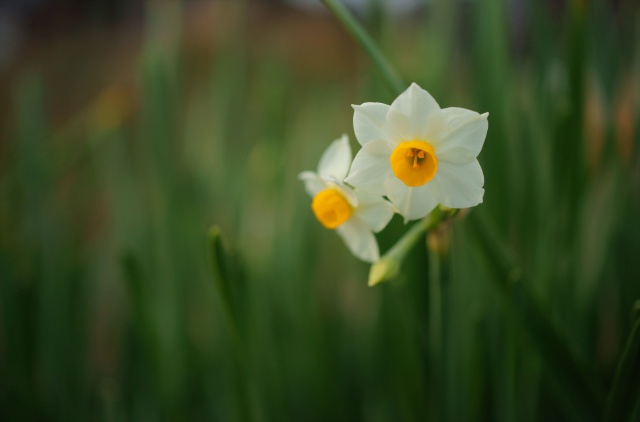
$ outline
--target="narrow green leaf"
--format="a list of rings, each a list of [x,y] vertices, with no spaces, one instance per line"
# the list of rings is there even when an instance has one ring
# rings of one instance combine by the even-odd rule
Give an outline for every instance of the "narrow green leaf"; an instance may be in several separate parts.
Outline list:
[[[469,219],[471,231],[479,245],[478,251],[483,254],[493,273],[492,280],[496,288],[506,300],[508,307],[522,327],[546,365],[550,373],[567,394],[584,406],[572,409],[581,420],[594,420],[603,410],[603,396],[589,371],[583,363],[579,361],[566,342],[547,317],[528,288],[527,277],[510,252],[506,249],[491,225],[476,212]]]
[[[230,262],[228,250],[222,237],[219,226],[212,226],[209,231],[209,240],[210,242],[214,284],[220,299],[223,310],[227,318],[233,336],[235,341],[239,341],[239,335],[237,311],[232,300],[230,287],[232,282],[230,273],[229,262]]]
[[[233,268],[234,262],[218,226],[212,226],[209,231],[214,283],[230,328],[235,354],[235,363],[237,376],[238,412],[240,420],[245,421],[255,420],[250,407],[252,401],[256,400],[252,375],[254,369],[250,368],[251,363],[244,342],[247,338],[242,336],[239,320],[238,300],[234,301],[232,294],[234,283],[236,288],[240,279],[237,266]]]
[[[154,383],[162,384],[163,369],[160,363],[160,349],[158,332],[154,328],[153,322],[151,316],[150,302],[148,293],[145,289],[145,277],[139,261],[132,253],[127,252],[122,255],[120,263],[130,298],[134,319],[134,325],[139,342],[139,347],[145,351],[145,360],[151,373]]]
[[[624,349],[620,357],[613,382],[608,395],[604,421],[621,421],[632,420],[634,409],[640,405],[640,315],[637,313],[640,308],[640,301],[636,301],[634,308],[634,323],[628,338]]]

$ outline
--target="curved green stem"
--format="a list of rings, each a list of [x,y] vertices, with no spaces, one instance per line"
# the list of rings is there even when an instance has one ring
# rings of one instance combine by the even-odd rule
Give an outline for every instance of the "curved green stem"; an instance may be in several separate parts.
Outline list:
[[[443,221],[452,218],[456,215],[458,210],[452,210],[443,212],[436,208],[432,213],[412,226],[394,245],[387,253],[383,255],[379,261],[372,265],[369,275],[369,286],[373,286],[379,283],[390,280],[396,277],[400,271],[401,264],[407,254],[423,236],[427,232],[437,227]]]
[[[402,80],[391,64],[387,60],[385,56],[376,44],[359,23],[353,17],[345,7],[338,0],[321,0],[324,4],[336,17],[362,47],[374,62],[378,70],[390,89],[397,95],[403,91],[405,86]]]

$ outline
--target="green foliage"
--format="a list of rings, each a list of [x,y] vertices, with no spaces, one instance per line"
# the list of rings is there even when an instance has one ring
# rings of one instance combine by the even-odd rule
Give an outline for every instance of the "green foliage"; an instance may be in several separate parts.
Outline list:
[[[395,19],[373,1],[372,20],[363,20],[376,42],[365,41],[379,68],[341,34],[352,62],[343,62],[326,50],[305,49],[303,58],[266,36],[255,48],[251,4],[227,2],[228,22],[205,66],[190,60],[181,41],[180,7],[147,7],[145,39],[133,72],[134,95],[119,87],[90,104],[62,128],[53,124],[43,67],[34,66],[12,87],[12,129],[0,163],[0,420],[296,420],[432,420],[447,421],[632,420],[638,417],[638,319],[628,314],[640,296],[639,90],[640,16],[634,2],[572,1],[560,9],[547,2],[447,2],[428,2],[425,14]],[[368,267],[351,257],[339,238],[315,222],[297,172],[313,168],[328,143],[345,131],[353,139],[350,104],[392,100],[400,80],[393,68],[407,81],[416,81],[435,95],[440,104],[490,112],[489,133],[480,159],[486,178],[484,204],[452,220],[441,238],[449,254],[429,255],[422,241],[405,254],[397,280],[368,288]],[[383,253],[410,229],[397,216],[379,238]],[[325,53],[334,59],[318,70],[300,63]]]

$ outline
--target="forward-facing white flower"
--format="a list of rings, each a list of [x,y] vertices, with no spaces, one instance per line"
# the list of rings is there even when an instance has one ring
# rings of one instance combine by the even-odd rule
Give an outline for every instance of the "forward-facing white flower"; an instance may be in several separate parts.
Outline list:
[[[461,108],[441,108],[429,93],[414,83],[389,106],[381,103],[365,103],[354,107],[354,129],[358,142],[363,146],[355,158],[348,176],[345,181],[358,189],[388,197],[407,221],[424,217],[439,204],[452,208],[465,208],[475,206],[482,202],[484,191],[484,176],[476,158],[482,148],[488,128],[487,113],[481,114]]]
[[[317,173],[306,171],[299,174],[298,178],[304,182],[306,190],[313,199],[311,207],[317,219],[324,227],[335,230],[342,238],[349,250],[357,257],[367,262],[376,262],[379,258],[379,250],[375,237],[372,232],[378,232],[386,226],[392,217],[394,212],[392,206],[385,200],[379,196],[369,193],[352,189],[343,183],[351,165],[352,154],[347,136],[343,135],[340,139],[334,140],[323,154],[320,160]]]

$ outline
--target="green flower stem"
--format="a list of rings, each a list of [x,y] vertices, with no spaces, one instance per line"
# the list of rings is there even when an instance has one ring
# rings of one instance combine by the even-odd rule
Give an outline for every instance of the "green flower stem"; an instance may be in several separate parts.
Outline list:
[[[393,279],[399,274],[402,262],[407,254],[413,247],[424,235],[428,231],[436,227],[440,222],[440,215],[433,213],[424,219],[413,225],[396,243],[379,261],[372,265],[369,275],[369,286],[373,286],[379,283]]]
[[[346,8],[337,0],[321,0],[324,4],[335,16],[361,46],[375,63],[376,67],[385,81],[393,92],[397,94],[401,93],[406,87],[396,71],[376,44],[363,28],[354,18]]]
[[[616,421],[631,420],[631,415],[635,408],[639,407],[640,397],[640,315],[638,312],[640,309],[640,300],[634,306],[634,320],[633,327],[629,335],[624,349],[619,360],[614,380],[610,389],[607,400],[607,403],[604,421]]]
[[[447,372],[448,343],[445,337],[447,332],[445,326],[449,309],[449,304],[447,292],[448,286],[448,276],[450,272],[450,266],[447,252],[441,253],[430,250],[429,255],[429,272],[428,276],[429,294],[428,324],[429,328],[428,335],[428,362],[431,372],[435,378],[435,384],[440,386],[436,391],[437,397],[434,403],[439,420],[446,421],[448,408],[447,404],[449,399],[447,392],[448,379]]]
[[[456,401],[454,392],[450,391],[450,347],[451,347],[448,324],[451,319],[451,304],[450,285],[452,264],[448,249],[448,235],[450,228],[446,222],[456,216],[459,210],[455,209],[443,210],[437,207],[432,213],[433,219],[436,224],[427,237],[429,268],[428,280],[429,292],[428,325],[429,329],[429,350],[428,348],[430,370],[436,378],[436,385],[441,386],[435,391],[438,395],[436,402],[438,419],[444,421],[450,420],[453,413],[451,403]]]
[[[434,370],[441,368],[442,359],[443,335],[443,300],[442,293],[445,281],[443,277],[443,264],[446,265],[446,259],[437,253],[430,251],[429,256],[429,340],[434,366]]]

